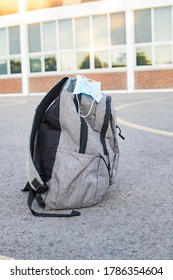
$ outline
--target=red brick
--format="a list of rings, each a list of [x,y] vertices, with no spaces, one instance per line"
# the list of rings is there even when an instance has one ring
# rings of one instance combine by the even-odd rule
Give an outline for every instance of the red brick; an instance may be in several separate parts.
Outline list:
[[[126,76],[126,72],[114,72],[112,73],[96,73],[84,74],[87,78],[92,79],[98,81],[100,81],[102,86],[102,90],[125,90],[127,87]],[[53,86],[61,79],[65,76],[59,75],[57,76],[35,77],[31,77],[29,80],[29,90],[31,93],[38,92],[46,92]],[[70,77],[71,75],[67,75]],[[72,75],[72,76],[76,76],[74,75]]]
[[[135,74],[135,88],[138,89],[162,89],[173,88],[173,70],[171,69],[169,70],[159,70],[141,71],[136,71]]]
[[[22,83],[21,78],[9,78],[7,79],[0,79],[0,93],[21,93],[22,91]]]

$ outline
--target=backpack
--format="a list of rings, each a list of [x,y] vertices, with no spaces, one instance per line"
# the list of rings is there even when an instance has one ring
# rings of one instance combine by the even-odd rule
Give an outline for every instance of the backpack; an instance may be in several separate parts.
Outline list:
[[[65,77],[56,84],[41,101],[36,110],[31,131],[29,150],[27,160],[27,172],[28,182],[22,191],[29,191],[28,200],[28,205],[33,215],[43,217],[68,217],[79,216],[80,212],[72,209],[78,209],[92,206],[101,201],[104,195],[115,181],[115,177],[117,169],[119,156],[119,151],[117,139],[117,124],[114,106],[111,97],[104,94],[98,104],[90,95],[84,94],[73,95],[76,78],[71,78]],[[38,213],[31,208],[34,200],[43,208],[50,210],[64,210],[71,209],[71,213],[49,213]]]

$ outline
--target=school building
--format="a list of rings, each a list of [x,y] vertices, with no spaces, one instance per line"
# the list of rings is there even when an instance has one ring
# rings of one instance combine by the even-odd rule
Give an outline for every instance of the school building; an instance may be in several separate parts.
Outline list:
[[[65,76],[74,76],[78,73],[94,80],[101,81],[103,90],[111,92],[123,92],[130,93],[144,91],[173,91],[173,0],[67,0],[0,0],[0,94],[18,93],[23,95],[46,92],[59,80]]]

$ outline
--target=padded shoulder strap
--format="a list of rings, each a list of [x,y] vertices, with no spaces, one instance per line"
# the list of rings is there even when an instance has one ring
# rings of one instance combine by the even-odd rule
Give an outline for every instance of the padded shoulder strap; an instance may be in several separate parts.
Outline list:
[[[42,100],[40,104],[38,106],[36,110],[33,122],[30,139],[30,145],[28,155],[27,164],[28,180],[31,186],[34,190],[37,190],[37,186],[35,186],[33,182],[35,181],[35,179],[40,183],[38,184],[42,186],[45,184],[44,183],[40,177],[35,167],[34,161],[33,156],[34,158],[34,147],[38,130],[43,117],[45,112],[47,109],[51,104],[61,93],[65,84],[68,79],[68,77],[64,78],[52,88]]]
[[[28,205],[31,211],[34,216],[43,217],[68,217],[79,216],[80,212],[74,210],[70,213],[68,214],[46,213],[39,213],[35,212],[32,208],[32,204],[37,195],[43,194],[44,192],[48,190],[48,186],[43,182],[42,181],[35,167],[33,160],[34,148],[34,144],[39,127],[45,112],[51,104],[61,93],[68,79],[68,77],[64,78],[52,88],[42,100],[40,104],[38,106],[34,117],[32,129],[30,139],[30,146],[28,158],[28,177],[29,181],[23,191],[29,191],[28,200]]]
[[[31,133],[30,142],[30,150],[31,156],[33,159],[34,143],[35,137],[41,121],[43,117],[45,112],[50,105],[60,94],[63,89],[64,86],[68,79],[68,77],[65,77],[52,88],[42,100],[40,104],[38,106],[36,110]]]

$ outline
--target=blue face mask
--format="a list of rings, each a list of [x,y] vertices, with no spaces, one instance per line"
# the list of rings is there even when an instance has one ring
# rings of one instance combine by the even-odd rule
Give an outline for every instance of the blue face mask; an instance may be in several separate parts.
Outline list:
[[[94,100],[96,100],[98,104],[103,96],[103,94],[101,92],[101,84],[100,82],[92,81],[88,81],[87,78],[84,77],[80,75],[77,75],[76,80],[76,84],[74,89],[73,94],[80,94],[80,93],[92,96]]]

